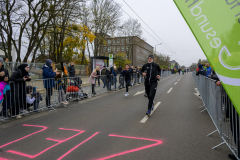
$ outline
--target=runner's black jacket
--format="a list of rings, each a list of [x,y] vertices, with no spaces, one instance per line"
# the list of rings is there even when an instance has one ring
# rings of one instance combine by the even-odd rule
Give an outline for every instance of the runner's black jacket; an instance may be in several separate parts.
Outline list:
[[[144,64],[141,71],[142,73],[147,72],[147,74],[145,80],[146,83],[156,82],[158,79],[157,80],[157,75],[160,75],[161,77],[161,69],[159,65],[153,62],[154,63],[150,63]]]
[[[125,76],[125,80],[126,82],[131,80],[131,77],[133,73],[132,70],[129,69],[128,71],[126,70],[125,69],[122,73],[123,76]]]

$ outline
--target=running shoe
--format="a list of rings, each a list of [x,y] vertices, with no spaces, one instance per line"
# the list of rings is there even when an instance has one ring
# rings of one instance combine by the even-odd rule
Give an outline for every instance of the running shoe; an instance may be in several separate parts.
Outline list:
[[[125,96],[129,96],[128,92],[127,94],[126,92]]]
[[[146,115],[150,116],[151,112],[151,110],[148,110],[146,114]]]

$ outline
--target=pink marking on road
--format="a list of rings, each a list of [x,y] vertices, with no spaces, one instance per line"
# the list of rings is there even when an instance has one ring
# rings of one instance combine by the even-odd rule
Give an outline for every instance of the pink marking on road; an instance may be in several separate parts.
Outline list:
[[[1,158],[0,156],[0,160],[8,160],[10,159]]]
[[[73,151],[84,143],[91,139],[99,133],[100,132],[97,132],[82,142],[78,144],[78,145],[74,147],[63,155],[59,158],[56,160],[61,160],[62,159],[72,152]]]
[[[158,140],[145,138],[134,137],[124,136],[111,134],[108,136],[115,137],[125,138],[134,139],[144,140],[156,142],[157,143],[149,145],[134,149],[122,152],[115,154],[105,157],[98,159],[99,160],[104,160],[119,156],[130,153],[139,151],[145,149],[149,148],[162,144],[162,141]]]
[[[26,157],[31,158],[35,158],[39,156],[52,148],[58,145],[71,139],[83,133],[84,132],[86,131],[83,131],[74,129],[70,129],[60,128],[58,129],[72,131],[80,132],[64,140],[59,140],[48,138],[46,138],[47,140],[56,141],[59,143],[53,145],[38,153],[34,155],[31,155],[16,151],[12,150],[8,150],[7,152],[15,154]]]
[[[0,147],[1,148],[5,147],[6,146],[19,141],[29,137],[33,135],[41,132],[47,129],[47,127],[43,126],[36,125],[32,125],[24,124],[23,126],[37,127],[44,128],[40,130],[36,132],[35,132],[23,137],[8,143],[1,146]]]

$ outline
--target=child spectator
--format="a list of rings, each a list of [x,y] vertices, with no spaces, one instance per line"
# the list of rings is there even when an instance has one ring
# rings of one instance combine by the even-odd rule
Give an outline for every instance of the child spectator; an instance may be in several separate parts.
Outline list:
[[[26,97],[27,108],[31,107],[33,105],[34,112],[38,112],[38,108],[40,101],[42,101],[43,100],[41,95],[36,89],[36,87],[28,86],[27,85],[26,90],[27,94],[30,95],[28,94],[32,93],[31,95]]]
[[[59,103],[61,103],[65,105],[69,104],[68,103],[66,100],[66,96],[64,91],[63,88],[63,81],[61,80],[62,76],[63,75],[60,74],[56,75],[55,79],[56,81],[56,88],[58,91],[58,95]]]

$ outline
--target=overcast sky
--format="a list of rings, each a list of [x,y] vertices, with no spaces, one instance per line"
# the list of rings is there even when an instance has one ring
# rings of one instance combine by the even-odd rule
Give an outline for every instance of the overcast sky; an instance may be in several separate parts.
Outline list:
[[[116,2],[120,3],[122,7],[129,15],[135,19],[138,19],[141,23],[143,28],[147,30],[151,35],[144,31],[143,30],[143,35],[147,40],[148,43],[154,47],[159,43],[163,43],[163,45],[157,46],[157,52],[161,52],[167,55],[171,55],[171,60],[176,60],[181,65],[189,66],[193,63],[197,63],[198,59],[206,59],[206,58],[195,38],[192,33],[187,24],[180,13],[173,0],[125,0],[132,8],[148,25],[158,36],[155,36],[153,32],[146,26],[124,2],[123,0],[116,0]],[[176,54],[171,53],[164,47],[166,45],[170,47]],[[130,17],[123,12],[123,20]],[[161,40],[157,37],[160,37],[164,42],[164,44]],[[152,37],[154,35],[155,39]]]

